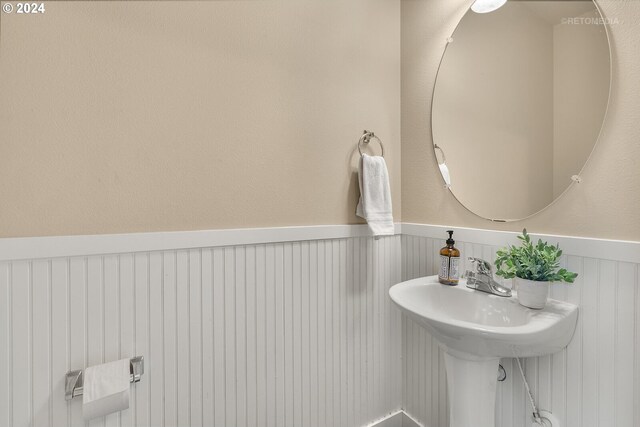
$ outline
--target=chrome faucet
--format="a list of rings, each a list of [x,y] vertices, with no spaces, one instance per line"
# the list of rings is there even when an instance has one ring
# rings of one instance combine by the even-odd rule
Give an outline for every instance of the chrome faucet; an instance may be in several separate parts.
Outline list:
[[[467,282],[467,287],[476,290],[504,297],[510,297],[512,294],[511,289],[504,287],[493,279],[493,276],[490,263],[479,258],[469,257],[468,260],[471,261],[475,271],[466,270],[465,275]]]

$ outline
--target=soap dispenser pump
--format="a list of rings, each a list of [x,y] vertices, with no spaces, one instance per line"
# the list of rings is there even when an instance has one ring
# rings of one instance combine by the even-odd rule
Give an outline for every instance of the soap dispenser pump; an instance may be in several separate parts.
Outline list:
[[[459,268],[460,264],[460,251],[454,246],[455,242],[453,238],[453,230],[448,230],[449,237],[446,241],[446,246],[440,250],[440,259],[439,282],[446,285],[450,285],[454,286],[458,284],[460,276],[460,272]]]

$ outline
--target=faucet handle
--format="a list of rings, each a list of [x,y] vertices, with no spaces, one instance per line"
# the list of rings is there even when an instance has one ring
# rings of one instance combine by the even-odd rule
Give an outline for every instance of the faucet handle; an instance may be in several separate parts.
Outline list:
[[[491,264],[488,262],[482,259],[474,257],[469,257],[468,260],[472,262],[472,263],[475,267],[476,272],[480,274],[484,274],[490,276],[492,275],[492,271]]]

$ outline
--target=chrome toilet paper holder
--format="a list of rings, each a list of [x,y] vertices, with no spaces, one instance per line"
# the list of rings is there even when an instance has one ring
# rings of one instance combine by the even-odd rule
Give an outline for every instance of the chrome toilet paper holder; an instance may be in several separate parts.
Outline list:
[[[65,400],[71,400],[75,397],[83,395],[83,370],[75,370],[67,373],[65,380]],[[137,356],[130,359],[130,382],[132,383],[139,382],[144,371],[144,356]]]

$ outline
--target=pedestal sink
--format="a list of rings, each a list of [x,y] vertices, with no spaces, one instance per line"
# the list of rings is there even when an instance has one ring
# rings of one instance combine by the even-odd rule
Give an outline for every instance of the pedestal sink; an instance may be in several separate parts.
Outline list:
[[[543,310],[535,310],[519,305],[515,297],[501,297],[467,288],[465,280],[461,280],[457,287],[439,284],[437,276],[430,276],[411,280],[394,285],[389,290],[390,297],[405,313],[428,330],[435,337],[445,354],[445,364],[450,407],[450,427],[495,427],[495,401],[499,360],[504,357],[531,357],[549,354],[559,351],[568,345],[574,333],[578,314],[578,307],[572,304],[550,299]]]

